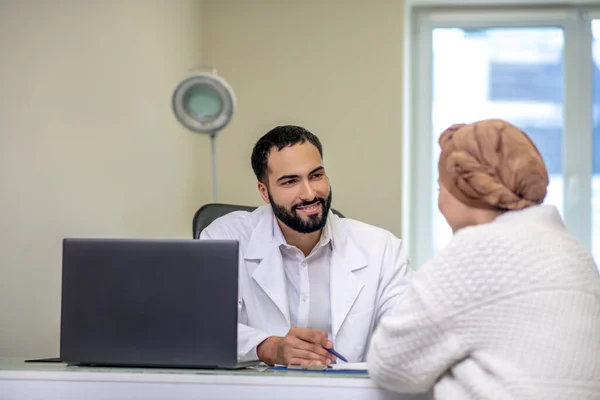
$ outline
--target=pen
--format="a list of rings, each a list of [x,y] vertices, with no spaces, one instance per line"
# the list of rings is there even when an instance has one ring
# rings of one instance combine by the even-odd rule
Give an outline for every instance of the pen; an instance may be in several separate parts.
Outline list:
[[[346,358],[345,358],[340,354],[337,352],[332,348],[330,349],[326,348],[327,351],[335,356],[345,362],[348,362]]]

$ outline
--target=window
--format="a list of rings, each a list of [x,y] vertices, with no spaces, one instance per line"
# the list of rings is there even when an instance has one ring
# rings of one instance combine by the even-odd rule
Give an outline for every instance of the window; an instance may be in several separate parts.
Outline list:
[[[593,92],[592,96],[593,110],[592,118],[593,130],[593,138],[592,147],[593,151],[592,168],[593,172],[592,181],[592,196],[591,200],[592,214],[592,251],[597,264],[600,264],[600,19],[592,19],[592,55],[593,63],[592,84]]]
[[[495,8],[414,8],[410,11],[412,25],[409,111],[410,125],[405,138],[405,160],[404,187],[404,234],[410,257],[417,268],[450,240],[452,234],[437,206],[437,159],[439,155],[438,137],[452,123],[467,123],[486,118],[501,118],[512,122],[530,135],[542,153],[550,174],[550,183],[545,203],[556,205],[570,231],[577,236],[600,262],[600,19],[593,19],[595,10],[587,8]]]

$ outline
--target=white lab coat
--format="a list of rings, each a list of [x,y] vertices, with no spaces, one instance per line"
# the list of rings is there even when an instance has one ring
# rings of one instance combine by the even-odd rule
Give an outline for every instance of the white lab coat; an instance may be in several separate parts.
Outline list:
[[[328,216],[332,234],[332,248],[330,274],[330,282],[332,337],[335,349],[351,362],[362,362],[374,328],[384,315],[388,314],[406,289],[406,280],[412,273],[401,240],[385,230],[354,220],[339,217],[330,212]],[[285,336],[291,327],[285,275],[281,252],[273,237],[274,215],[270,205],[264,205],[251,213],[242,211],[234,212],[217,219],[201,233],[200,239],[223,239],[238,240],[240,244],[239,292],[238,303],[238,360],[256,360],[256,346],[269,336]]]

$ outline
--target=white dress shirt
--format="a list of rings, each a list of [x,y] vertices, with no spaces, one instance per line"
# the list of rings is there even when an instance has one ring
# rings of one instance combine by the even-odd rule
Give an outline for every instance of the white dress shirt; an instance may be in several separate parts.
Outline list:
[[[331,240],[331,231],[330,224],[326,223],[319,241],[306,258],[302,251],[296,247],[287,244],[276,219],[273,220],[273,236],[276,242],[280,243],[279,247],[281,252],[286,280],[286,288],[288,299],[291,325],[295,326],[318,329],[328,333],[328,337],[332,338],[331,319],[330,284]]]

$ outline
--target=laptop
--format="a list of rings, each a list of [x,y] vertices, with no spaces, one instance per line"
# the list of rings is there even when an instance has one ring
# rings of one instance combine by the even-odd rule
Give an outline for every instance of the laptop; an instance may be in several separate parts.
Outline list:
[[[225,240],[79,239],[63,239],[62,295],[60,343],[60,361],[83,366],[123,366],[132,367],[236,369],[258,364],[259,361],[237,363],[238,242]]]

